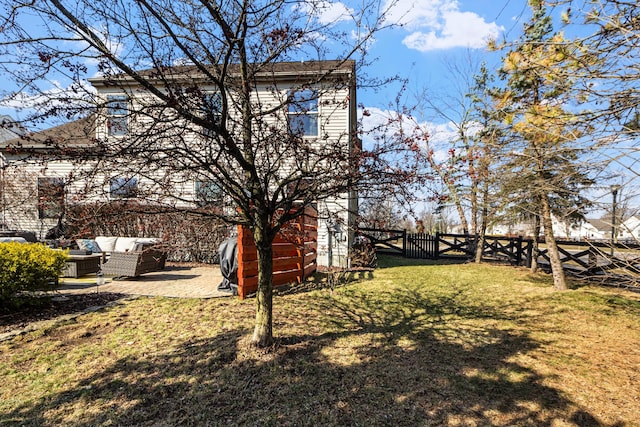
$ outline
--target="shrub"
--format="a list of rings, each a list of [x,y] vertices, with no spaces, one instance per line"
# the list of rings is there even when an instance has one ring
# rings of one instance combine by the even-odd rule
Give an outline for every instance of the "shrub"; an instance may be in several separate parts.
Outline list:
[[[15,242],[0,243],[0,302],[4,308],[16,305],[20,296],[34,291],[55,289],[58,278],[64,269],[67,256],[66,252],[57,251],[40,244],[26,244]]]
[[[377,268],[378,264],[377,259],[376,247],[366,238],[362,236],[358,236],[351,249],[351,267],[356,268]]]
[[[164,247],[168,254],[168,260],[173,261],[212,263],[218,263],[218,247],[228,236],[232,228],[212,215],[207,215],[205,209],[199,209],[168,212],[162,207],[127,200],[121,201],[86,203],[69,206],[66,215],[66,238],[94,237],[100,235],[112,236],[157,237],[162,239]]]

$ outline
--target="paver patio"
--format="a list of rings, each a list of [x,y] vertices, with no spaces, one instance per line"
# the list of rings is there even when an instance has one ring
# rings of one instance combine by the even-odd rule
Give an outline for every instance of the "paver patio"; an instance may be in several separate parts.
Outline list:
[[[186,265],[169,263],[162,271],[147,273],[135,278],[124,280],[114,280],[110,277],[105,277],[105,285],[96,287],[96,275],[90,275],[77,278],[61,278],[58,291],[62,294],[78,294],[94,292],[111,292],[131,295],[160,296],[186,298],[209,298],[231,296],[230,293],[221,292],[216,289],[222,280],[222,276],[218,265]]]

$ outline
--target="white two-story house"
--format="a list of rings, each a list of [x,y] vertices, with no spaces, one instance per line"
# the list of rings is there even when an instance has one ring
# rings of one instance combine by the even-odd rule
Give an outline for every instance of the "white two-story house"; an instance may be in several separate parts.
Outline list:
[[[241,187],[243,171],[216,167],[227,153],[207,141],[212,131],[184,120],[172,110],[173,106],[162,103],[149,88],[131,77],[94,78],[89,80],[96,92],[96,109],[80,120],[4,142],[1,180],[2,226],[6,229],[33,231],[41,240],[58,222],[69,204],[128,200],[177,208],[206,202],[219,204],[222,209],[233,209],[233,201],[223,200],[224,194],[243,190],[236,187],[221,189],[214,177],[223,176]],[[320,185],[334,174],[346,176],[349,172],[344,160],[357,152],[355,70],[354,62],[316,61],[273,64],[270,69],[254,74],[252,108],[265,119],[254,124],[256,134],[263,131],[282,136],[281,146],[273,139],[256,142],[263,145],[255,150],[259,167],[274,175],[269,184],[276,200],[279,191],[285,191],[293,185]],[[352,229],[357,211],[357,193],[345,189],[340,193],[332,193],[313,201],[318,211],[317,261],[319,265],[345,265],[353,234]],[[176,91],[176,81],[184,81],[186,92],[177,96],[192,96],[194,114],[214,114],[233,122],[238,108],[232,93],[220,93],[220,89],[189,67],[176,67],[171,85],[161,86],[166,73],[155,78],[153,69],[140,74],[148,79],[154,79],[154,89]],[[297,132],[301,145],[286,144],[290,132]],[[321,158],[324,146],[327,152],[343,153]],[[241,127],[235,124],[227,127],[234,132],[242,132]],[[297,169],[305,171],[302,179],[295,180]],[[308,155],[290,151],[307,147]],[[214,160],[208,164],[205,155]]]

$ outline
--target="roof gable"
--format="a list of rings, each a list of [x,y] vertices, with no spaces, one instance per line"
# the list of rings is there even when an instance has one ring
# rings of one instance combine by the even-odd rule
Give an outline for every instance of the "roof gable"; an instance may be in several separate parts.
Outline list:
[[[4,150],[11,150],[20,151],[23,149],[51,149],[62,146],[67,147],[87,147],[92,145],[95,140],[96,124],[96,119],[95,114],[87,117],[38,132],[29,133],[0,142],[0,146]]]

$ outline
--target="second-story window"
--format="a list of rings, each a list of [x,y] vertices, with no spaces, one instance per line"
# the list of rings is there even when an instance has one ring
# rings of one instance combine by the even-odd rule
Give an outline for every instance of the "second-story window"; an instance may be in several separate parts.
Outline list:
[[[126,198],[134,198],[137,196],[138,186],[138,182],[137,178],[133,177],[115,177],[110,180],[110,194],[111,198],[117,198],[121,199]]]
[[[201,117],[208,121],[211,126],[218,126],[221,124],[222,112],[222,98],[220,92],[208,92],[203,95],[200,110]],[[214,136],[215,132],[212,128],[205,127],[203,130],[203,136],[210,138]]]
[[[319,132],[318,127],[318,93],[314,90],[300,90],[290,93],[290,102],[288,108],[288,123],[290,133],[300,136],[306,136],[313,137],[318,136]]]
[[[222,95],[218,92],[209,92],[204,95],[203,104],[203,112],[208,120],[217,125],[219,125],[221,121],[222,111]]]
[[[128,134],[128,118],[129,110],[128,105],[129,101],[127,96],[123,95],[111,95],[107,97],[107,112],[108,120],[107,118],[108,135],[113,136],[123,136]]]

